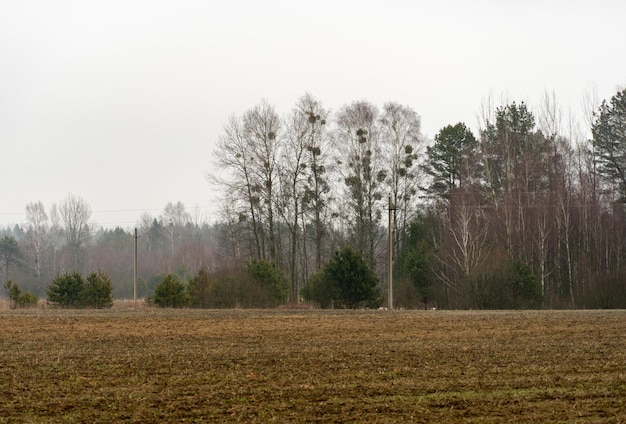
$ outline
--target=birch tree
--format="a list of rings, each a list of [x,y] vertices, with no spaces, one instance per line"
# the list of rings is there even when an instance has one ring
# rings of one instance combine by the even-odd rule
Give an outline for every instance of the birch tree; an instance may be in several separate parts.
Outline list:
[[[393,233],[393,237],[396,255],[402,242],[403,236],[407,230],[409,221],[413,218],[416,210],[415,203],[421,171],[418,165],[418,159],[423,150],[423,139],[421,133],[420,116],[411,108],[391,102],[384,105],[382,114],[380,118],[380,136],[382,169],[387,173],[385,184],[391,198],[392,204],[395,208],[395,215]]]
[[[224,202],[228,207],[229,214],[235,212],[238,221],[247,223],[248,231],[247,243],[248,259],[262,259],[262,227],[260,213],[259,181],[255,172],[254,156],[246,134],[242,118],[232,115],[219,137],[216,149],[214,153],[218,173],[208,175],[212,180],[222,187],[225,196]]]
[[[43,260],[48,239],[48,216],[45,211],[45,207],[41,201],[30,203],[26,205],[26,230],[23,244],[30,264],[35,274],[37,282],[41,283]]]
[[[268,234],[267,249],[263,248],[261,258],[281,262],[277,255],[280,249],[278,235],[276,227],[275,214],[276,191],[278,182],[277,167],[281,138],[279,132],[281,128],[281,122],[273,106],[264,100],[243,115],[243,125],[246,143],[250,150],[251,173],[257,184],[254,188],[259,196],[258,208],[263,217],[262,223]],[[261,241],[264,245],[265,238],[261,237]],[[262,235],[266,234],[263,230]]]
[[[316,98],[306,94],[297,104],[297,110],[306,115],[308,124],[305,154],[306,175],[304,205],[304,210],[309,222],[313,224],[315,257],[314,268],[317,272],[321,269],[324,251],[326,232],[326,220],[328,209],[328,199],[330,191],[329,180],[329,165],[328,161],[331,147],[328,142],[327,129],[328,112]],[[308,267],[305,265],[305,275],[308,275]],[[306,261],[306,252],[303,257]]]
[[[290,286],[289,298],[293,302],[297,302],[299,285],[298,277],[298,263],[299,249],[303,247],[302,232],[302,211],[306,190],[306,154],[308,142],[309,125],[306,113],[296,108],[289,116],[285,125],[284,144],[281,154],[279,170],[281,192],[277,199],[277,208],[289,231],[289,250],[287,251]]]
[[[69,251],[71,263],[73,270],[80,270],[82,249],[90,239],[91,233],[91,229],[89,225],[89,220],[91,217],[91,208],[87,202],[79,196],[70,193],[60,204],[58,208],[59,216]]]
[[[344,107],[338,112],[337,117],[335,139],[335,148],[339,155],[338,164],[338,169],[344,184],[346,200],[344,204],[348,214],[351,233],[351,240],[356,249],[374,269],[376,264],[376,248],[380,240],[379,225],[384,207],[382,201],[381,185],[388,175],[382,167],[379,131],[377,127],[378,110],[370,103],[360,101]]]

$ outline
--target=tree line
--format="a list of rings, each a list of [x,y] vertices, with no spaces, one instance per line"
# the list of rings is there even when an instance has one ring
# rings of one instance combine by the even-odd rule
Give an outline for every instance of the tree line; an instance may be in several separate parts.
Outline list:
[[[387,274],[384,214],[392,213],[393,248],[400,305],[430,304],[448,308],[589,307],[626,307],[626,289],[623,284],[624,209],[626,185],[626,111],[624,90],[597,106],[588,109],[588,139],[572,120],[567,120],[553,96],[546,95],[536,114],[523,102],[512,102],[484,111],[479,131],[474,134],[463,121],[444,126],[429,143],[421,134],[419,115],[409,107],[387,102],[381,109],[366,101],[355,101],[330,114],[317,99],[308,94],[299,99],[292,111],[282,118],[266,100],[239,115],[234,115],[226,122],[214,155],[216,171],[211,179],[223,189],[223,224],[227,230],[228,257],[237,262],[258,259],[274,260],[289,273],[290,301],[296,301],[314,273],[344,246],[351,246],[379,276],[383,293]]]
[[[133,276],[135,243],[134,230],[119,227],[105,228],[91,221],[91,207],[85,199],[77,195],[69,194],[48,209],[40,200],[26,205],[26,218],[24,223],[0,231],[0,277],[4,283],[11,280],[22,288],[40,297],[45,297],[50,284],[57,276],[75,272],[88,275],[94,270],[102,270],[112,281],[113,298],[133,298]],[[219,225],[211,225],[192,216],[181,202],[168,202],[158,216],[142,213],[137,223],[139,237],[137,241],[138,255],[138,274],[137,295],[142,298],[150,296],[163,275],[173,273],[187,277],[196,273],[199,268],[215,269],[218,260]]]
[[[180,203],[168,203],[159,217],[144,214],[139,220],[140,296],[151,296],[167,274],[175,274],[190,282],[202,268],[213,281],[246,280],[236,275],[252,263],[269,263],[285,273],[287,291],[283,302],[295,303],[312,296],[321,275],[347,245],[374,272],[380,295],[386,296],[387,262],[387,215],[392,214],[395,303],[402,307],[479,308],[595,308],[626,307],[623,264],[625,235],[626,157],[626,91],[619,91],[611,98],[589,109],[587,127],[590,137],[581,136],[576,123],[564,117],[554,97],[546,96],[536,113],[525,102],[511,102],[484,110],[479,130],[475,134],[464,122],[454,122],[442,128],[430,142],[422,135],[419,115],[409,107],[390,102],[380,108],[366,101],[356,101],[331,112],[313,95],[303,95],[288,114],[282,116],[265,100],[226,121],[212,156],[212,171],[206,176],[222,193],[220,217],[212,225],[194,220]],[[70,195],[47,213],[40,201],[27,205],[27,223],[6,231],[0,245],[4,274],[20,275],[32,292],[41,293],[54,275],[67,270],[103,269],[111,276],[115,297],[130,297],[134,235],[127,229],[98,229],[89,225],[89,206],[79,197]]]
[[[386,231],[381,220],[386,211],[385,202],[389,194],[395,207],[394,238],[400,247],[408,225],[419,210],[418,197],[421,172],[418,161],[425,149],[426,141],[421,135],[419,115],[410,108],[394,103],[386,103],[381,110],[366,101],[353,102],[332,114],[312,95],[308,94],[299,99],[291,113],[282,118],[268,102],[264,101],[241,115],[233,115],[225,125],[214,154],[215,173],[210,174],[210,179],[222,189],[223,197],[222,223],[227,231],[223,240],[232,263],[260,259],[274,261],[287,271],[289,278],[289,300],[296,303],[310,276],[328,262],[334,253],[347,245],[352,247],[372,269],[381,273]]]

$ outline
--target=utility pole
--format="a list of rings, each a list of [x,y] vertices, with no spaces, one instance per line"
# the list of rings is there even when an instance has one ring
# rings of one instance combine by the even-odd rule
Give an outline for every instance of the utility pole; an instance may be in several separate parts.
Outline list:
[[[137,259],[138,253],[137,255],[138,245],[138,232],[137,228],[135,228],[134,235],[134,265],[133,288],[133,293],[134,305],[136,308],[137,296]]]
[[[388,197],[388,309],[391,310],[393,309],[393,238],[392,215],[396,208],[392,204],[392,199],[390,194]]]

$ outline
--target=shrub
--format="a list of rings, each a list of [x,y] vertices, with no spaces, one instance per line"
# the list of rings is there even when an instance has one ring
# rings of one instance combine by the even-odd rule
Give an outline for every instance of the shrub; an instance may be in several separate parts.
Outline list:
[[[341,298],[338,289],[331,280],[326,279],[322,271],[314,274],[310,277],[308,282],[301,290],[301,294],[304,299],[316,303],[320,308],[324,309],[333,308],[333,300]]]
[[[543,300],[540,281],[536,278],[529,266],[517,260],[509,263],[504,285],[502,307],[516,309],[536,309],[541,307]]]
[[[361,307],[379,307],[383,301],[378,286],[378,279],[359,253],[348,247],[336,252],[331,261],[321,270],[312,276],[302,293],[305,299],[315,302],[322,308],[333,307],[353,309]]]
[[[535,309],[541,307],[543,300],[540,282],[534,275],[529,267],[520,261],[502,257],[499,261],[495,259],[469,279],[472,296],[476,307],[480,309]]]
[[[112,283],[108,275],[102,271],[98,271],[89,275],[84,283],[83,289],[81,295],[82,306],[86,307],[102,309],[103,308],[111,308],[113,304],[112,291]]]
[[[623,281],[626,281],[626,270],[622,269],[607,271],[598,275],[583,288],[586,292],[582,298],[586,307],[609,309],[617,308],[622,309],[626,308],[626,286]]]
[[[283,271],[277,267],[275,263],[273,262],[262,260],[257,260],[249,262],[245,270],[249,276],[262,286],[266,288],[269,295],[269,306],[276,306],[281,303],[284,303],[287,297],[288,291],[288,284],[287,279]]]
[[[5,285],[5,288],[8,293],[9,298],[10,302],[10,308],[14,310],[17,306],[19,298],[21,294],[21,290],[18,285],[10,280],[8,280]]]
[[[112,292],[112,284],[107,274],[100,270],[99,272],[90,274],[86,281],[79,272],[67,273],[57,276],[48,287],[47,293],[48,297],[48,302],[66,308],[78,308],[82,307],[91,308],[109,308],[113,305]]]
[[[38,297],[34,294],[30,292],[22,292],[18,285],[10,280],[5,284],[5,288],[7,291],[9,296],[10,302],[10,308],[14,309],[18,306],[22,308],[27,307],[35,306],[38,302]]]
[[[161,307],[181,308],[189,305],[189,298],[184,280],[173,274],[167,274],[161,282],[156,286],[154,294],[150,299],[150,303],[154,304]]]
[[[22,308],[26,308],[36,306],[39,300],[39,298],[34,294],[30,292],[23,292],[19,297],[17,301],[18,305]]]
[[[193,307],[206,308],[210,307],[211,292],[214,286],[211,281],[210,277],[206,268],[202,267],[199,270],[197,275],[190,280],[188,287],[189,301],[189,305]]]
[[[190,280],[187,289],[189,305],[193,307],[208,308],[262,308],[275,307],[286,300],[288,291],[287,279],[283,271],[272,262],[263,260],[249,262],[244,269],[226,269],[209,274],[206,269],[200,269],[195,277]]]
[[[435,249],[431,237],[428,232],[428,227],[424,217],[418,217],[411,222],[404,239],[400,253],[398,256],[395,269],[398,269],[398,278],[394,283],[398,285],[398,289],[402,288],[406,293],[417,294],[424,308],[427,308],[429,303],[433,300],[434,292],[432,285],[433,276],[431,270],[431,264],[433,260],[433,253]],[[403,283],[408,281],[415,287],[415,293],[405,287],[402,287]],[[398,296],[395,297],[400,300]]]
[[[227,269],[214,273],[210,277],[210,285],[207,291],[204,300],[205,307],[220,308],[230,308],[241,307],[246,291],[242,289],[242,270],[231,270]]]
[[[57,276],[50,284],[47,291],[48,301],[50,303],[58,305],[63,308],[78,307],[82,306],[81,296],[85,283],[81,274],[77,272],[72,273],[67,273]]]

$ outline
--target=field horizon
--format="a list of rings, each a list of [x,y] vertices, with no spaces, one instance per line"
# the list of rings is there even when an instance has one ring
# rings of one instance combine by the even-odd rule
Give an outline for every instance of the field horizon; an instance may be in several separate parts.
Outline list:
[[[330,311],[293,309],[253,310],[135,309],[117,308],[109,310],[72,310],[50,309],[0,310],[0,422],[361,422],[625,422],[626,414],[626,310],[525,311],[386,311],[382,310]]]

